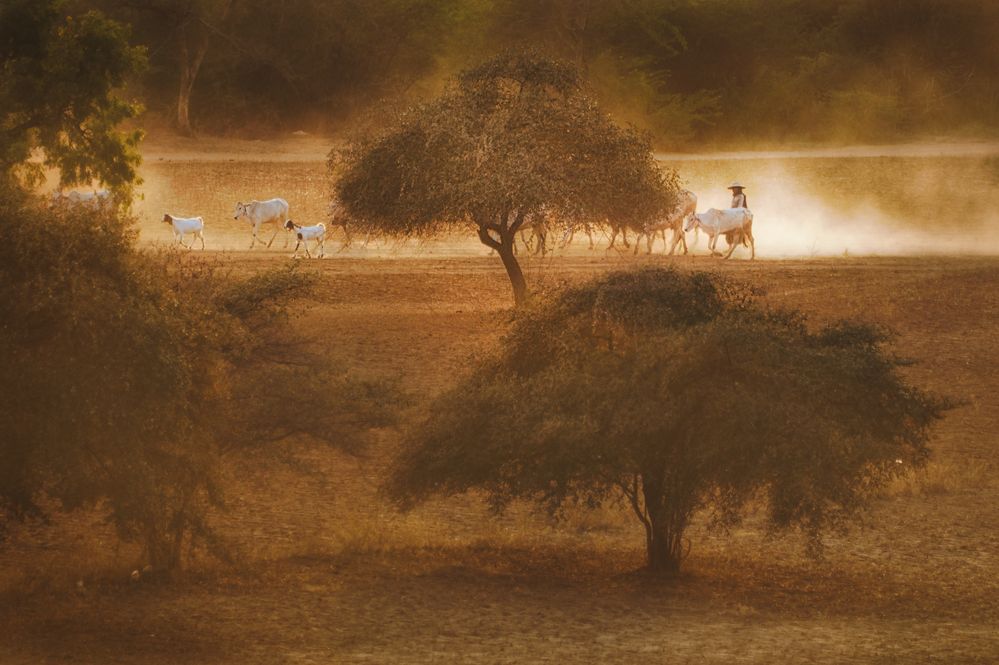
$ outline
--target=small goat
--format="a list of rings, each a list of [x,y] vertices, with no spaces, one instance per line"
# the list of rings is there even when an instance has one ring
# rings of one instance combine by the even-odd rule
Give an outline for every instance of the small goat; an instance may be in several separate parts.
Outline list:
[[[326,231],[326,226],[322,223],[312,226],[302,226],[297,224],[291,220],[286,220],[285,225],[286,229],[295,233],[297,240],[293,256],[297,257],[299,246],[304,246],[307,257],[312,258],[307,243],[310,240],[316,240],[317,257],[322,258],[324,255],[324,246]]]
[[[183,239],[186,234],[193,233],[195,238],[201,239],[201,249],[205,249],[205,243],[203,234],[204,224],[202,217],[188,218],[177,217],[169,214],[165,214],[162,221],[170,225],[176,241],[183,246],[193,249],[193,239],[190,247],[184,244]]]

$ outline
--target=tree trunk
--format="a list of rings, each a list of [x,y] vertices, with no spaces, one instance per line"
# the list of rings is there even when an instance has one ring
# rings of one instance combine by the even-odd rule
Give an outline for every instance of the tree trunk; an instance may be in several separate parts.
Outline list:
[[[193,136],[193,130],[190,122],[189,111],[190,98],[193,87],[194,76],[185,64],[182,68],[177,108],[177,126],[179,131],[186,136]]]
[[[647,477],[643,477],[643,489],[647,518],[645,522],[647,546],[647,569],[658,574],[675,575],[679,572],[681,563],[684,557],[683,546],[683,535],[687,522],[687,512],[669,501],[663,487],[658,483],[649,481]]]
[[[190,121],[190,101],[196,80],[209,45],[209,28],[219,34],[222,25],[227,21],[233,0],[223,0],[212,13],[204,14],[188,15],[180,26],[178,42],[180,50],[180,83],[178,95],[177,118],[177,125],[180,132],[188,136],[193,135],[193,128]]]
[[[528,292],[525,278],[514,253],[514,247],[516,231],[498,231],[499,241],[491,236],[488,225],[480,222],[478,230],[480,242],[498,253],[510,279],[514,294],[515,305],[519,306],[527,302]]]
[[[504,234],[500,247],[498,251],[512,285],[515,303],[516,306],[521,306],[526,302],[528,294],[527,286],[525,278],[514,253],[514,234]]]
[[[683,557],[682,538],[683,528],[653,519],[647,530],[647,569],[652,572],[672,576],[678,574]]]
[[[199,70],[207,50],[207,41],[203,40],[196,46],[193,56],[189,53],[186,34],[182,34],[181,41],[181,55],[182,59],[177,111],[177,125],[180,132],[187,136],[193,135],[193,129],[190,120],[190,100]]]

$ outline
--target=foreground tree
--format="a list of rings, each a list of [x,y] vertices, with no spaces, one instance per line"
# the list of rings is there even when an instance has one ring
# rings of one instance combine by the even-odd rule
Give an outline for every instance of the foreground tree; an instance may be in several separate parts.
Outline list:
[[[249,446],[302,437],[350,451],[358,451],[371,427],[391,425],[399,398],[392,384],[351,376],[331,365],[317,346],[295,335],[288,325],[287,305],[309,291],[294,269],[279,269],[242,280],[227,276],[224,265],[198,258],[144,253],[135,249],[129,221],[113,209],[72,206],[48,209],[22,192],[0,189],[0,415],[0,534],[8,521],[42,516],[53,503],[65,510],[102,506],[122,537],[143,544],[147,562],[160,571],[175,569],[191,542],[218,545],[205,518],[223,499],[216,472],[225,454],[238,454]]]
[[[584,92],[577,70],[558,62],[523,54],[506,54],[463,73],[437,100],[404,113],[395,124],[376,136],[356,142],[342,152],[331,154],[330,166],[335,183],[334,193],[352,218],[363,219],[379,231],[404,236],[432,234],[457,225],[473,225],[481,242],[498,253],[510,279],[516,304],[524,304],[529,290],[513,250],[515,235],[526,223],[541,215],[554,219],[582,218],[638,228],[672,206],[677,186],[675,173],[662,173],[655,161],[648,140],[637,132],[616,126]]]
[[[137,147],[142,135],[140,131],[119,131],[119,123],[137,115],[139,107],[115,94],[132,75],[140,71],[144,65],[144,50],[129,46],[127,28],[93,11],[76,17],[67,14],[62,0],[11,0],[0,5],[0,135],[0,175],[9,186],[38,184],[42,174],[41,164],[28,161],[35,150],[42,150],[44,165],[60,170],[62,187],[99,181],[113,190],[119,203],[129,201],[140,158]]]
[[[886,334],[866,325],[842,322],[809,332],[799,314],[763,310],[744,290],[703,273],[647,270],[613,274],[520,310],[503,350],[431,406],[429,418],[408,436],[388,486],[391,495],[405,507],[437,494],[450,495],[481,487],[499,508],[515,498],[537,499],[554,512],[571,501],[591,505],[610,500],[626,500],[645,529],[649,570],[677,574],[686,552],[685,531],[700,510],[722,525],[735,524],[749,501],[763,500],[771,528],[801,528],[818,548],[823,531],[846,525],[868,505],[874,490],[904,470],[925,464],[931,424],[940,417],[947,404],[907,384],[898,373],[899,360],[885,349]]]
[[[128,46],[122,27],[92,12],[78,19],[63,15],[63,2],[15,0],[0,7],[0,48],[6,57],[0,72],[0,167],[0,408],[0,536],[9,521],[44,515],[53,502],[65,510],[102,505],[123,537],[141,542],[154,569],[169,570],[180,565],[182,549],[196,538],[214,542],[205,515],[222,500],[215,473],[224,453],[294,437],[306,437],[355,452],[371,428],[391,424],[400,398],[392,383],[350,376],[328,362],[318,345],[294,335],[287,324],[289,303],[307,294],[310,287],[291,268],[265,272],[244,281],[228,277],[219,262],[138,251],[132,219],[118,206],[45,206],[28,192],[40,169],[28,161],[34,149],[43,148],[47,164],[60,170],[63,185],[97,179],[112,187],[123,205],[136,182],[138,133],[123,137],[114,126],[135,110],[112,94],[142,57]]]

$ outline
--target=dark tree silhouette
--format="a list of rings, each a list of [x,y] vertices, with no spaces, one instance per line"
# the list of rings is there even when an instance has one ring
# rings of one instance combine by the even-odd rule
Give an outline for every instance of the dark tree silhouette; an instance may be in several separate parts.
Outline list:
[[[592,505],[612,499],[626,500],[645,529],[649,570],[677,574],[688,547],[686,529],[701,510],[725,525],[735,524],[748,500],[765,499],[770,526],[777,528],[801,527],[817,549],[823,531],[848,524],[869,503],[873,490],[905,469],[922,465],[927,458],[930,428],[948,404],[907,384],[898,373],[899,360],[885,348],[886,335],[875,328],[846,321],[809,332],[799,314],[763,310],[744,290],[706,274],[652,269],[612,274],[522,309],[501,351],[429,407],[429,417],[408,435],[387,489],[405,507],[437,494],[450,495],[481,487],[499,507],[518,497],[538,500],[554,511],[569,501]]]

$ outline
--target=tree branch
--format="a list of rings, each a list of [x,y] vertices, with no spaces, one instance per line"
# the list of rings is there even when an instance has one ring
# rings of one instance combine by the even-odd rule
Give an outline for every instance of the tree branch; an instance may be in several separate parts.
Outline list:
[[[478,235],[481,243],[494,250],[499,251],[502,247],[501,242],[494,240],[489,234],[489,230],[492,225],[478,225]]]
[[[523,225],[523,224],[526,219],[526,212],[522,209],[518,211],[514,222],[510,228],[510,233],[517,233]]]
[[[647,529],[651,529],[651,523],[648,517],[645,509],[641,506],[639,487],[639,475],[635,474],[630,485],[619,481],[618,485],[629,500],[634,512],[638,518]]]

